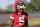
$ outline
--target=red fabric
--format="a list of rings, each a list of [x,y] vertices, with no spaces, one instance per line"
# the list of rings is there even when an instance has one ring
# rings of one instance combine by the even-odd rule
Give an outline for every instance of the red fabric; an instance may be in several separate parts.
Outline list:
[[[20,1],[22,0],[17,0]]]
[[[15,19],[12,18],[11,17],[15,17],[14,14],[15,13],[11,13],[10,18],[13,20]]]
[[[14,27],[25,27],[26,22],[27,18],[25,17],[28,17],[28,13],[24,12],[24,13],[20,15],[20,14],[17,15],[16,13],[12,13],[11,16],[11,17],[15,17],[16,18],[11,20],[14,20]],[[18,24],[21,23],[23,25]]]

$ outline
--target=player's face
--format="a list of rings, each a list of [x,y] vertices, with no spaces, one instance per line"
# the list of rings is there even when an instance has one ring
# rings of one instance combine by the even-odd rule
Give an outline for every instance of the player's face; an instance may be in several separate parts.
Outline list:
[[[18,12],[22,13],[23,9],[18,9]]]

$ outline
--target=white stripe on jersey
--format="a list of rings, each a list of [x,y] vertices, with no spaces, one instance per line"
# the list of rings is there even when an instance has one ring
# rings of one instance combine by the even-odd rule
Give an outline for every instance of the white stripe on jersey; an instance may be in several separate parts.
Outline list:
[[[15,19],[15,18],[10,16],[11,19]]]

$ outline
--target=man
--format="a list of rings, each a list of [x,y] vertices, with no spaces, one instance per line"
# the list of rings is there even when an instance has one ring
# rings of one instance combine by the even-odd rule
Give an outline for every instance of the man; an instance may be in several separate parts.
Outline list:
[[[23,1],[16,1],[14,5],[14,7],[16,11],[17,12],[12,13],[10,16],[11,20],[10,27],[13,27],[13,23],[14,23],[14,27],[28,27],[28,13],[24,12],[23,10],[25,9],[25,5]]]

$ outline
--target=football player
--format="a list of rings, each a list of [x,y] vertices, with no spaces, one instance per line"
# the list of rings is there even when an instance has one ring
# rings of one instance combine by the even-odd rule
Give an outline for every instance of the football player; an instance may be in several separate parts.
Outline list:
[[[25,12],[24,13],[25,5],[23,1],[16,1],[14,5],[14,7],[16,11],[17,12],[11,13],[10,18],[11,20],[10,27],[13,27],[13,23],[14,23],[14,27],[28,27],[28,14],[29,13]]]

